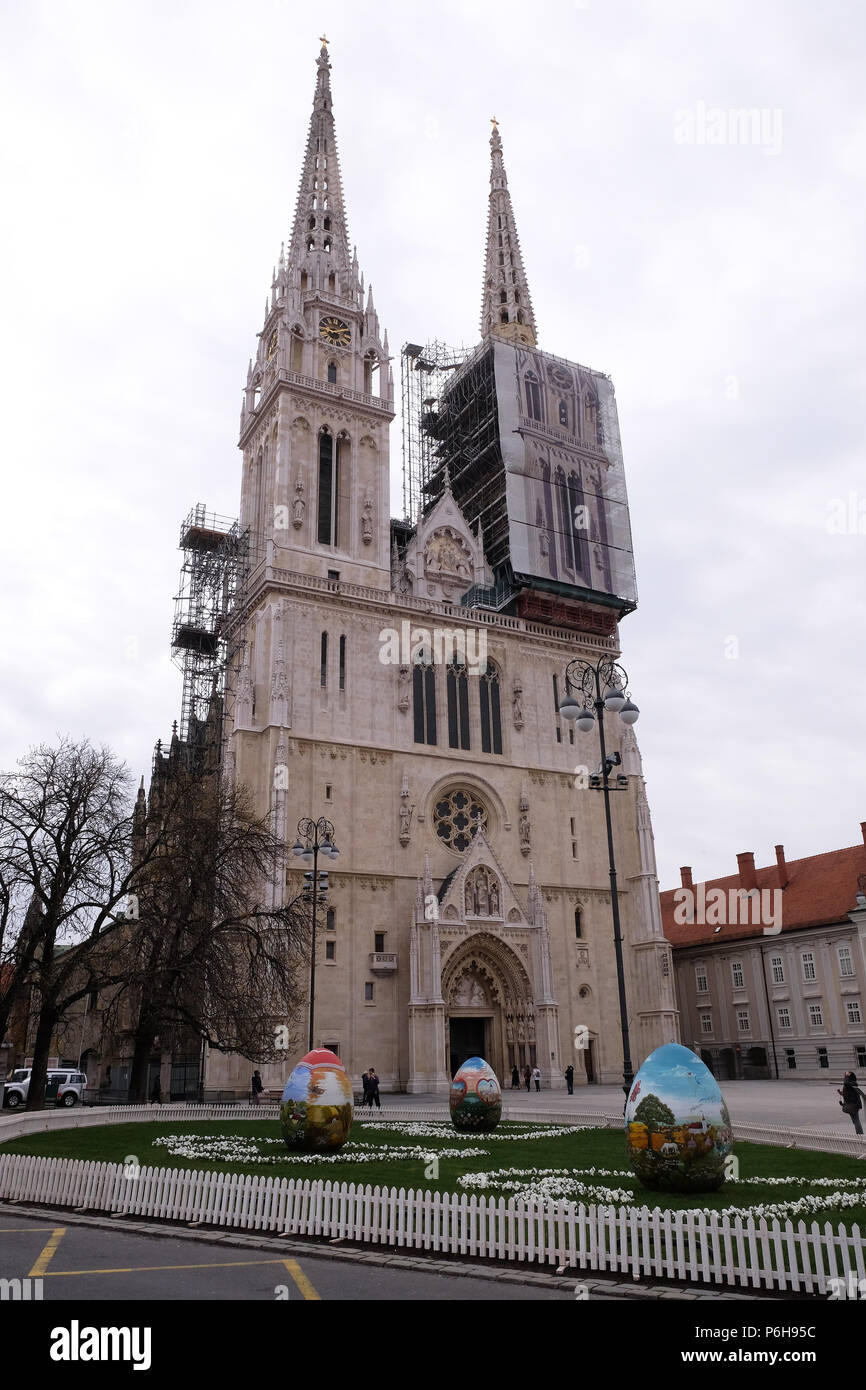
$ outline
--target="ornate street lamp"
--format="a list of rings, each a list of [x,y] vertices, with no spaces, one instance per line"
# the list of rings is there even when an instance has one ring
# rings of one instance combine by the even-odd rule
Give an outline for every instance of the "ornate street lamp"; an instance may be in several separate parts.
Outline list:
[[[334,841],[334,826],[323,817],[315,821],[310,818],[302,818],[298,824],[298,838],[291,851],[306,863],[312,863],[312,918],[309,1019],[309,1051],[314,1049],[315,970],[316,954],[317,899],[319,891],[327,892],[327,870],[323,871],[324,883],[319,884],[318,858],[320,853],[334,861],[340,853]]]
[[[597,726],[601,751],[600,788],[603,792],[608,848],[610,885],[623,1053],[623,1088],[628,1098],[634,1076],[631,1060],[616,871],[609,796],[610,791],[609,778],[611,768],[620,764],[620,753],[607,754],[604,736],[604,714],[617,715],[627,725],[633,725],[639,717],[639,710],[629,697],[627,672],[610,658],[601,657],[595,665],[583,659],[576,659],[569,663],[565,673],[566,695],[559,708],[561,716],[576,721],[578,729],[588,734]],[[628,781],[620,775],[617,780],[620,786]],[[592,779],[590,785],[598,787],[598,779]]]

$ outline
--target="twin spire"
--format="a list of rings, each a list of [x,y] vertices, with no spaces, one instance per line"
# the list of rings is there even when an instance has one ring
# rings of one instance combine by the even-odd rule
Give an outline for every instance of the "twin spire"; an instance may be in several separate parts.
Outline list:
[[[335,270],[340,289],[357,280],[357,259],[351,256],[332,106],[327,39],[323,37],[317,64],[316,89],[286,266],[281,254],[281,275],[291,267],[297,275],[303,270],[312,271],[312,283],[323,283],[323,278]],[[489,207],[481,319],[482,338],[490,336],[534,347],[537,340],[535,320],[503,160],[502,143],[495,117],[490,141],[491,155]]]
[[[534,315],[503,161],[502,144],[497,121],[493,118],[493,129],[490,141],[491,163],[488,223],[481,319],[482,337],[492,336],[534,347],[537,341]]]
[[[333,115],[327,42],[324,38],[317,62],[317,81],[289,251],[289,262],[296,268],[310,261],[319,264],[327,263],[342,271],[348,271],[352,265]]]

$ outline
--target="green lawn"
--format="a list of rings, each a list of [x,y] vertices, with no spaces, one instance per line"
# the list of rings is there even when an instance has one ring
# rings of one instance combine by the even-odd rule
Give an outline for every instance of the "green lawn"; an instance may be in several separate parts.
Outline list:
[[[856,1204],[768,1213],[785,1218],[853,1223],[866,1230],[866,1164],[847,1157],[746,1143],[735,1145],[740,1182],[729,1182],[717,1193],[679,1195],[647,1192],[631,1173],[625,1154],[624,1136],[618,1130],[590,1129],[562,1134],[557,1127],[504,1122],[492,1134],[459,1135],[449,1126],[411,1122],[356,1122],[349,1142],[330,1162],[294,1160],[283,1146],[277,1121],[180,1122],[167,1121],[63,1129],[15,1139],[0,1151],[121,1163],[133,1154],[141,1166],[205,1169],[283,1177],[331,1180],[394,1187],[484,1193],[489,1196],[535,1194],[607,1205],[622,1203],[621,1192],[634,1194],[634,1205],[678,1209],[745,1209],[762,1204],[779,1204],[832,1195],[837,1189],[855,1195]],[[181,1143],[195,1143],[198,1152],[187,1158],[154,1141],[169,1136],[181,1136]],[[781,1177],[822,1181],[767,1185],[750,1180]],[[227,1160],[215,1156],[213,1144],[229,1141]],[[429,1171],[432,1157],[438,1158],[438,1177]],[[277,1162],[255,1162],[256,1154]],[[480,1182],[469,1175],[492,1175]]]

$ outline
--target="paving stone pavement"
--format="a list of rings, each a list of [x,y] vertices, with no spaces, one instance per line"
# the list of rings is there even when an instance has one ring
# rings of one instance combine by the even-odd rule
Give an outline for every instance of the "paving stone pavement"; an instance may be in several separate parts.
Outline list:
[[[721,1084],[732,1122],[774,1124],[794,1127],[815,1126],[833,1132],[852,1134],[851,1121],[839,1110],[837,1088],[842,1084],[839,1078],[832,1077],[827,1081],[726,1081]],[[520,1111],[537,1114],[617,1115],[622,1112],[624,1096],[620,1085],[576,1087],[574,1095],[569,1097],[566,1090],[531,1091],[504,1089],[502,1100],[514,1119]],[[382,1097],[384,1106],[410,1111],[434,1107],[442,1109],[443,1117],[447,1117],[447,1097],[431,1095],[387,1094]]]

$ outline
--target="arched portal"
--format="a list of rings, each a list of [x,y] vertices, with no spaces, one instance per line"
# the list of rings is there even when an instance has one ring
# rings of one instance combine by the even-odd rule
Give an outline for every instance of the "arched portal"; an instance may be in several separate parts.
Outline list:
[[[450,1077],[469,1056],[480,1055],[489,1063],[503,1084],[510,1079],[512,1067],[536,1066],[536,1022],[532,987],[525,967],[513,949],[490,933],[481,932],[469,937],[445,963],[442,978],[442,996],[445,1002],[445,1066]]]

